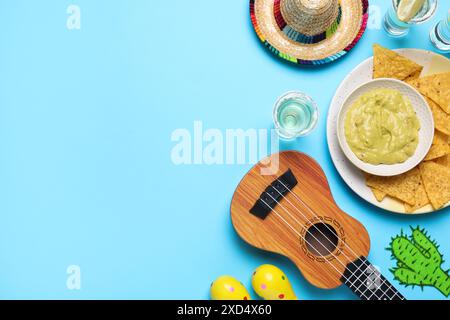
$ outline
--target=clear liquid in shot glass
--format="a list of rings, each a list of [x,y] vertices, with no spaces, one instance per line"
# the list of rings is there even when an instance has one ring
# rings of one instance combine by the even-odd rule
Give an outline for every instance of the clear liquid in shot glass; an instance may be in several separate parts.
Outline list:
[[[278,99],[274,109],[274,120],[276,129],[280,137],[287,140],[291,140],[303,136],[307,135],[312,132],[316,125],[318,120],[318,110],[314,101],[308,96],[300,92],[289,92]]]

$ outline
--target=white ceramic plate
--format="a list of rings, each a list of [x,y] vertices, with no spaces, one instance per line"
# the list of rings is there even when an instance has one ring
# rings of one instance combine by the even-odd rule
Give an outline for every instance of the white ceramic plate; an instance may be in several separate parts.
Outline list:
[[[434,136],[434,121],[432,113],[426,101],[418,91],[404,82],[398,80],[382,78],[369,81],[355,89],[347,98],[344,102],[338,116],[337,136],[342,150],[348,159],[356,166],[360,169],[368,173],[379,176],[393,176],[402,174],[416,167],[425,158],[431,147]],[[394,89],[401,93],[404,98],[410,101],[420,123],[419,138],[419,142],[414,155],[402,163],[388,165],[384,164],[375,165],[364,162],[357,157],[352,151],[345,137],[345,120],[347,113],[350,108],[359,97],[366,93],[381,88]]]
[[[339,111],[347,96],[358,87],[372,79],[373,67],[373,58],[369,58],[356,67],[342,82],[336,92],[329,109],[327,124],[327,137],[330,154],[333,162],[337,170],[343,179],[352,190],[361,197],[370,203],[385,210],[397,213],[405,213],[403,204],[391,198],[387,197],[382,202],[378,202],[375,198],[371,190],[366,185],[362,172],[349,161],[341,150],[337,136],[337,123]],[[434,52],[415,49],[400,49],[395,51],[409,58],[425,67],[424,72],[425,74],[428,68],[431,68],[432,59],[440,56]],[[429,213],[434,211],[431,205],[423,208],[415,212],[414,214]],[[450,203],[446,205],[450,206]]]

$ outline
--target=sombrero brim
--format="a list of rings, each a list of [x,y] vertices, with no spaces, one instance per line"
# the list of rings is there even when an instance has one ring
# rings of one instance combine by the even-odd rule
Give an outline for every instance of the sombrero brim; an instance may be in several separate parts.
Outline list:
[[[252,23],[259,38],[270,51],[281,58],[297,64],[306,65],[320,65],[332,62],[342,57],[350,51],[357,43],[361,38],[367,26],[368,14],[368,0],[340,0],[341,14],[339,25],[333,33],[325,36],[320,42],[307,44],[295,41],[287,36],[281,29],[275,13],[275,2],[278,0],[250,0],[250,14]]]

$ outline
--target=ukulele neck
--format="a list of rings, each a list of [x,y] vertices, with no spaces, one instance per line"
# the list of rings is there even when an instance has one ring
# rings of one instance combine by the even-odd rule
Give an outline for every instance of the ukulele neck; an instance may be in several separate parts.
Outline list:
[[[363,300],[406,300],[381,274],[366,258],[362,257],[348,265],[341,280],[349,289]]]

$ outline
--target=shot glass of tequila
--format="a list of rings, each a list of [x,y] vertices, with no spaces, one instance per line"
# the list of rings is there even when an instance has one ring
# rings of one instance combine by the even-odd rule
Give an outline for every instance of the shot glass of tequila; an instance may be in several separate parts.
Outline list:
[[[424,23],[435,14],[437,7],[437,0],[392,0],[392,4],[388,10],[384,19],[384,28],[387,32],[389,34],[394,37],[402,37],[408,34],[410,28],[414,25]]]
[[[313,99],[304,93],[291,91],[286,93],[278,99],[275,105],[273,115],[276,130],[281,139],[288,140],[292,140],[307,135],[312,132],[317,125],[319,114],[317,106]]]
[[[435,25],[430,32],[430,39],[433,44],[440,52],[445,53],[450,53],[450,11],[449,9],[447,16],[442,20]]]

